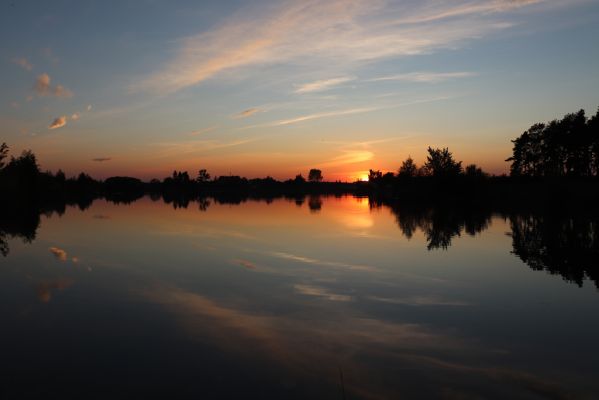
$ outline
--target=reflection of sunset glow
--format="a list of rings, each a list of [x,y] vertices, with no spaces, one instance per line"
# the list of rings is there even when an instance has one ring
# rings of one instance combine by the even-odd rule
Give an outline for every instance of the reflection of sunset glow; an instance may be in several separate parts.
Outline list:
[[[370,216],[366,215],[348,215],[342,219],[343,223],[349,228],[359,228],[363,229],[372,227],[374,224],[374,222]]]

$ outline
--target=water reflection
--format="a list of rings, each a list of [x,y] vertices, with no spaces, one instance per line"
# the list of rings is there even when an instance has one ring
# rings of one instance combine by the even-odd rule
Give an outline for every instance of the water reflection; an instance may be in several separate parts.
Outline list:
[[[428,249],[447,249],[451,244],[453,239],[460,236],[463,231],[472,236],[488,228],[492,215],[492,210],[476,207],[472,204],[428,204],[420,202],[401,201],[391,202],[371,201],[371,207],[389,207],[395,216],[400,229],[406,238],[411,239],[417,229],[421,230],[426,237]]]
[[[388,208],[394,216],[401,233],[410,240],[418,230],[425,236],[427,250],[447,249],[452,245],[452,241],[464,234],[474,236],[488,228],[494,215],[509,219],[512,239],[513,253],[532,269],[561,275],[563,279],[581,286],[585,279],[591,279],[599,288],[599,273],[595,264],[599,257],[599,216],[580,210],[579,214],[547,213],[532,213],[528,211],[508,210],[499,212],[488,207],[466,203],[440,204],[406,201],[383,201],[375,198],[361,199],[372,209]],[[1,207],[0,230],[0,253],[6,257],[9,252],[8,239],[19,238],[28,244],[34,240],[40,223],[40,215],[64,214],[67,204],[58,202],[39,206],[14,205]],[[212,204],[240,205],[250,200],[273,202],[273,198],[262,199],[241,194],[224,193],[215,197],[192,200],[188,197],[178,198],[169,197],[168,193],[161,199],[175,208],[187,209],[191,203],[197,202],[198,211],[207,211]],[[348,228],[369,228],[373,222],[367,215],[348,212],[341,217]],[[310,212],[318,214],[323,204],[323,196],[309,194],[307,202]],[[116,204],[129,204],[140,197],[124,198],[108,199]],[[288,198],[300,208],[306,203],[306,196],[297,196]],[[59,259],[67,259],[63,249],[50,248],[51,252]],[[92,204],[91,200],[76,202],[78,209],[85,210]],[[110,219],[108,215],[96,214],[94,219]],[[278,254],[275,256],[302,259],[296,256]],[[161,197],[153,197],[151,201],[158,201]],[[324,264],[328,262],[315,260]]]
[[[599,217],[591,215],[562,215],[558,214],[548,215],[519,214],[510,216],[510,223],[513,241],[513,253],[534,270],[543,270],[553,274],[559,274],[567,281],[582,286],[584,279],[591,279],[599,289]]]
[[[33,207],[20,205],[12,207],[0,207],[0,253],[6,257],[9,252],[8,238],[19,238],[28,243],[32,242],[36,236],[36,232],[40,224],[40,215],[41,211]]]
[[[546,215],[460,205],[449,206],[361,198],[312,196],[262,200],[229,194],[194,201],[147,198],[126,206],[100,200],[84,212],[58,207],[58,219],[47,205],[30,214],[7,213],[26,217],[22,228],[14,218],[0,220],[0,230],[14,251],[0,259],[0,315],[3,325],[0,338],[5,365],[0,393],[20,397],[30,376],[49,393],[58,393],[64,386],[81,397],[101,388],[103,397],[117,397],[132,393],[167,396],[184,392],[189,397],[342,398],[340,375],[347,398],[571,398],[598,389],[591,379],[598,359],[595,344],[599,326],[588,318],[597,312],[596,294],[522,267],[524,263],[558,273],[577,283],[589,278],[596,282],[591,260],[597,255],[597,219],[587,215]],[[51,370],[33,365],[39,358],[52,360]]]

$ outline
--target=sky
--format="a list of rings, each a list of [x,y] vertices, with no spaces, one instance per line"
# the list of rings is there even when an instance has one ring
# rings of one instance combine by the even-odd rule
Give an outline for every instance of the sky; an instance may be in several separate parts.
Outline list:
[[[15,156],[25,149],[33,149],[43,170],[64,170],[69,176],[83,171],[99,179],[122,174],[146,179],[167,177],[174,170],[188,170],[193,177],[204,167],[212,176],[233,175],[287,179],[316,167],[322,170],[325,180],[351,181],[363,178],[370,168],[394,172],[409,155],[419,164],[425,161],[427,147],[446,147],[465,164],[474,163],[495,174],[507,173],[512,140],[536,122],[548,121],[583,108],[591,116],[599,105],[599,0],[425,0],[237,1],[215,2],[187,1],[0,1],[0,142],[6,142]]]

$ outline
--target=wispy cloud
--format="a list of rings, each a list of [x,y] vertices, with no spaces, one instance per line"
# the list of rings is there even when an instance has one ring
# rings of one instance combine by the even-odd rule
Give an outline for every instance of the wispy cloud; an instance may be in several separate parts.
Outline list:
[[[149,146],[160,149],[153,155],[157,157],[167,157],[175,155],[179,156],[189,154],[198,153],[239,146],[257,141],[263,139],[260,137],[253,138],[248,138],[229,141],[207,140],[194,140],[178,142],[164,142],[150,143]]]
[[[264,111],[263,109],[254,107],[255,108],[250,108],[233,115],[232,117],[236,119],[249,117],[259,112],[263,112]]]
[[[439,49],[459,47],[462,43],[512,26],[496,15],[541,2],[540,0],[483,0],[466,2],[459,4],[429,0],[404,5],[380,0],[337,0],[327,1],[309,0],[298,2],[290,0],[280,2],[273,6],[249,6],[211,30],[178,41],[175,56],[162,67],[133,84],[133,88],[167,93],[197,84],[227,71],[243,68],[289,63],[322,69],[349,70],[358,66],[392,57],[429,53]]]
[[[33,68],[33,66],[26,58],[20,57],[19,58],[15,58],[11,61],[15,64],[19,66],[28,71],[31,71]]]
[[[98,158],[93,158],[92,161],[97,162],[101,162],[110,161],[113,159],[110,157],[96,157]]]
[[[50,95],[58,97],[70,97],[74,94],[70,90],[61,85],[52,86],[50,76],[46,73],[41,73],[36,79],[34,85],[34,89],[39,96],[48,96]]]
[[[342,150],[343,154],[337,156],[326,162],[318,164],[319,167],[335,167],[345,165],[358,163],[368,161],[374,159],[374,152],[367,150]]]
[[[272,127],[290,125],[298,123],[312,120],[325,118],[369,112],[377,110],[377,107],[364,107],[362,108],[355,108],[318,113],[309,114],[288,119],[279,120],[272,122],[263,124],[247,126],[240,129],[247,129],[265,127]]]
[[[322,91],[327,90],[335,86],[351,81],[356,78],[348,76],[342,76],[344,77],[339,77],[311,82],[302,84],[297,86],[295,93],[303,94],[304,93],[318,92]]]
[[[190,136],[197,136],[213,131],[217,129],[217,126],[212,126],[204,128],[196,130],[195,130],[189,133]]]
[[[294,289],[299,293],[303,295],[321,297],[331,301],[335,301],[348,302],[352,300],[352,297],[348,295],[338,294],[330,292],[327,288],[305,285],[296,284],[298,285],[294,285]]]
[[[412,24],[427,23],[452,18],[456,18],[474,15],[478,14],[485,15],[509,11],[525,6],[543,2],[545,0],[494,0],[490,1],[466,2],[464,3],[438,7],[428,6],[423,12],[401,19],[395,22],[402,24]]]
[[[476,76],[477,74],[473,72],[413,72],[409,73],[399,74],[389,76],[385,76],[371,79],[369,81],[373,82],[380,81],[406,81],[411,82],[434,83],[440,82],[448,80]]]
[[[377,106],[363,107],[344,109],[325,112],[309,114],[287,119],[279,120],[262,124],[252,125],[246,126],[238,129],[244,130],[249,129],[271,127],[290,125],[312,120],[348,115],[355,114],[364,113],[387,109],[391,109],[405,106],[438,101],[451,99],[457,96],[440,95],[432,97],[397,103],[390,103],[382,104]]]
[[[52,121],[52,122],[48,127],[48,129],[55,129],[60,128],[66,125],[67,123],[67,117],[65,116],[61,116],[56,118]]]
[[[77,112],[76,112],[72,114],[71,117],[72,120],[78,120],[80,118],[80,114]]]

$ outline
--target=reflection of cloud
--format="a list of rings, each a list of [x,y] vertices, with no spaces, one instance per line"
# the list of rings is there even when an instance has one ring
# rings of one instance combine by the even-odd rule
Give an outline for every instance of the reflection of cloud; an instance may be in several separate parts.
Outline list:
[[[353,229],[363,229],[370,228],[375,224],[371,216],[367,214],[348,213],[340,217],[341,221],[346,227]]]
[[[393,57],[423,54],[446,48],[457,48],[462,42],[513,26],[493,16],[541,1],[484,0],[459,4],[448,1],[425,0],[411,3],[409,8],[393,2],[362,0],[351,1],[343,0],[322,1],[310,0],[298,2],[287,0],[268,6],[247,7],[244,12],[228,19],[215,29],[179,40],[174,57],[167,64],[135,84],[135,88],[163,92],[171,92],[197,84],[227,71],[267,65],[298,62],[311,67],[345,70]]]
[[[99,162],[103,162],[112,160],[112,158],[110,157],[96,157],[98,158],[93,158],[92,161]]]
[[[365,265],[351,264],[347,263],[330,261],[326,261],[305,257],[283,252],[272,252],[268,254],[278,258],[285,259],[307,264],[335,267],[346,268],[352,270],[366,270],[371,271],[376,269],[371,266]]]
[[[35,91],[41,96],[45,96],[52,95],[58,97],[70,97],[74,94],[70,90],[61,85],[51,86],[51,79],[47,73],[44,73],[39,75],[36,79],[34,86]]]
[[[338,301],[347,302],[352,300],[351,296],[339,294],[332,293],[328,290],[324,288],[320,287],[311,286],[305,285],[294,285],[294,289],[299,293],[304,295],[311,296],[322,297],[328,300],[334,301]]]
[[[78,120],[80,117],[80,115],[77,111],[75,114],[74,112],[71,116],[71,119],[74,120]]]
[[[445,299],[435,296],[415,296],[399,298],[387,298],[372,296],[368,298],[375,301],[401,305],[420,306],[470,306],[470,303],[457,300],[451,300]]]
[[[250,261],[242,259],[234,259],[233,262],[242,266],[246,268],[251,270],[255,270],[257,268],[255,264]]]
[[[21,57],[20,58],[16,58],[11,61],[17,65],[28,71],[30,71],[33,69],[33,65],[25,58]]]
[[[56,129],[65,126],[67,122],[67,118],[66,116],[62,116],[54,119],[50,125],[49,124],[48,129]]]
[[[256,113],[265,111],[263,109],[257,108],[253,107],[255,108],[250,108],[243,111],[234,115],[233,114],[233,118],[246,118],[251,116]]]
[[[340,77],[323,80],[320,80],[299,85],[298,84],[295,92],[300,94],[305,93],[317,92],[326,90],[338,85],[354,80],[355,78],[347,76],[343,76],[345,77]]]
[[[290,374],[298,379],[307,378],[327,381],[330,386],[338,387],[338,365],[342,365],[344,372],[360,379],[354,379],[345,388],[356,398],[393,398],[390,393],[398,388],[373,384],[376,380],[371,377],[385,372],[379,367],[391,363],[395,367],[408,369],[422,366],[423,360],[414,361],[410,356],[417,354],[469,352],[474,353],[475,348],[465,348],[463,343],[446,335],[438,329],[436,333],[418,324],[396,323],[363,316],[344,308],[344,312],[316,315],[312,312],[303,315],[295,311],[290,314],[261,313],[229,306],[198,294],[174,287],[157,287],[141,293],[145,298],[164,307],[175,316],[187,334],[198,337],[214,346],[237,356],[274,362],[278,368],[288,369]],[[309,287],[298,287],[308,295],[320,295],[322,292]],[[346,302],[338,297],[337,307],[343,307]],[[363,362],[366,355],[372,362]]]
[[[64,250],[57,247],[50,247],[49,250],[58,260],[62,261],[66,261],[67,257],[67,252]]]
[[[88,105],[86,109],[88,110],[86,111],[91,111],[92,109],[92,105],[90,105],[92,104]]]
[[[387,76],[371,79],[370,81],[376,82],[377,81],[405,81],[410,82],[433,83],[441,82],[446,80],[460,78],[471,77],[477,74],[470,72],[453,72],[445,73],[423,72],[412,72],[414,73],[396,74],[398,75]]]
[[[44,303],[48,303],[51,299],[52,295],[52,290],[63,290],[71,286],[75,282],[70,279],[58,279],[60,280],[46,282],[42,282],[36,286],[36,290],[39,301]]]

